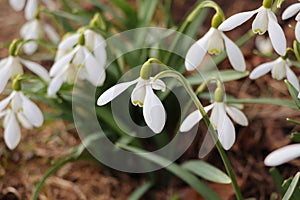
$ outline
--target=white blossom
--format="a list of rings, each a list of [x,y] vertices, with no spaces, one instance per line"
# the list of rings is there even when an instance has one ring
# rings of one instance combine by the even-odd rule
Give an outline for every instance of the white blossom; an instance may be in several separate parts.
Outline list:
[[[200,65],[204,57],[207,52],[211,54],[218,54],[225,50],[223,49],[225,48],[227,52],[229,60],[234,69],[238,71],[245,71],[246,67],[245,61],[242,53],[235,43],[228,38],[223,32],[215,28],[211,27],[209,31],[200,39],[195,43],[194,43],[188,51],[187,56],[186,54],[185,65],[187,70],[193,70],[198,66]]]
[[[159,79],[153,82],[151,76],[149,80],[145,80],[141,78],[138,78],[132,81],[128,82],[124,82],[116,85],[112,87],[106,91],[98,98],[97,105],[101,106],[106,104],[111,101],[132,85],[136,84],[136,85],[131,95],[131,101],[133,105],[138,105],[139,107],[143,107],[143,114],[145,121],[147,125],[152,131],[156,133],[160,133],[165,125],[166,117],[165,110],[162,103],[153,91],[153,89],[158,90],[164,91],[166,86],[163,81],[159,80]]]
[[[275,15],[271,10],[270,8],[266,8],[262,6],[261,7],[255,10],[246,12],[239,13],[232,16],[225,20],[218,28],[219,30],[224,31],[228,31],[233,29],[239,26],[248,20],[254,15],[257,14],[252,24],[252,29],[254,33],[257,33],[261,35],[268,31],[268,32],[270,39],[275,51],[279,54],[283,56],[285,55],[286,51],[286,39],[283,31],[279,24]]]
[[[223,148],[227,150],[231,148],[235,141],[235,130],[234,126],[232,122],[229,118],[228,115],[237,123],[243,126],[247,126],[248,122],[247,117],[240,110],[233,106],[227,105],[222,102],[216,102],[206,107],[203,109],[207,112],[212,109],[210,120],[213,126],[218,132],[218,138],[223,147]],[[180,132],[186,132],[193,128],[203,117],[198,109],[187,116],[183,122],[180,127]]]
[[[296,15],[295,20],[297,21],[295,29],[295,33],[296,39],[299,43],[300,41],[300,3],[296,3],[291,5],[283,12],[282,17],[282,19],[285,20],[295,15]]]
[[[101,86],[104,82],[106,76],[105,72],[106,54],[106,43],[102,36],[90,30],[86,30],[84,33],[85,42],[83,46],[77,43],[80,36],[80,33],[73,34],[64,40],[59,44],[55,62],[50,71],[50,76],[53,77],[48,88],[48,95],[51,96],[55,94],[59,90],[61,86],[64,82],[73,83],[77,77],[80,80],[87,80],[96,86]]]
[[[280,57],[276,59],[276,60],[262,64],[255,68],[251,73],[249,77],[251,79],[256,79],[264,75],[270,71],[271,71],[272,76],[274,79],[281,80],[286,77],[287,77],[287,79],[298,91],[299,89],[299,81],[297,77],[294,72],[290,69],[291,65],[292,65],[289,59],[284,59],[281,57]]]
[[[2,93],[9,80],[9,79],[13,79],[16,75],[24,73],[22,65],[26,67],[31,71],[46,81],[49,81],[50,79],[47,71],[44,67],[37,63],[27,60],[21,58],[17,56],[10,56],[6,58],[5,58],[0,61],[0,93]]]
[[[0,118],[4,117],[3,123],[4,131],[4,136],[5,142],[9,149],[13,149],[19,144],[21,137],[21,132],[20,128],[19,123],[26,129],[30,129],[34,127],[40,127],[43,123],[44,120],[43,115],[40,109],[20,91],[13,91],[8,97],[0,101]]]
[[[33,19],[31,20],[26,22],[22,27],[20,31],[20,33],[21,37],[25,40],[37,40],[41,38],[44,34],[55,44],[59,42],[60,38],[58,34],[52,26],[48,24],[42,24],[40,20],[38,19]],[[37,42],[35,41],[31,41],[26,43],[25,43],[23,47],[24,51],[27,55],[31,55],[32,54],[37,50],[38,46]]]

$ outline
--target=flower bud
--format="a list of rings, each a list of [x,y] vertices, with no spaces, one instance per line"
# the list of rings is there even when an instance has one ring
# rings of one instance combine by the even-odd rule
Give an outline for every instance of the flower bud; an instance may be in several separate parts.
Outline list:
[[[140,71],[140,77],[145,80],[149,80],[149,79],[151,75],[151,66],[150,61],[149,63],[148,61],[144,63]]]
[[[211,27],[212,27],[217,29],[219,26],[224,20],[224,18],[221,14],[217,13],[213,16],[213,17],[211,21]]]
[[[272,7],[273,1],[274,0],[264,0],[263,3],[263,7],[267,8],[268,9]]]
[[[14,39],[16,40],[13,40],[9,47],[9,55],[14,56],[14,57],[17,56],[18,51],[17,53],[17,51],[18,47],[17,49],[19,41],[20,40]]]
[[[215,102],[223,102],[224,100],[224,92],[222,88],[223,87],[220,87],[218,86],[214,93],[214,98]]]
[[[85,44],[85,37],[83,33],[82,32],[79,36],[78,40],[78,44],[81,46],[84,46]]]

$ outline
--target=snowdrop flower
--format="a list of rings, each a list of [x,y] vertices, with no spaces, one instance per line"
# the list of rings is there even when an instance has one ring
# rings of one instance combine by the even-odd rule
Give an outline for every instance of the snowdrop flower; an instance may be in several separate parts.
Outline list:
[[[284,11],[282,15],[282,19],[285,20],[295,15],[296,15],[296,18],[295,18],[297,22],[296,24],[295,31],[296,40],[299,42],[300,42],[300,3],[296,3],[292,5],[291,5]]]
[[[34,103],[20,91],[13,91],[8,97],[0,101],[0,118],[4,117],[3,123],[4,131],[4,138],[5,142],[9,149],[13,149],[19,144],[21,137],[21,132],[20,128],[19,123],[26,129],[30,129],[34,127],[40,127],[43,123],[44,119],[41,111],[35,103]]]
[[[106,50],[105,52],[106,43],[102,36],[90,30],[87,30],[82,33],[77,33],[68,37],[59,44],[58,48],[58,52],[56,56],[56,60],[50,71],[50,76],[53,77],[48,88],[48,95],[51,96],[55,94],[59,90],[61,86],[64,82],[74,83],[76,77],[81,80],[87,80],[96,86],[100,86],[104,83],[105,77]]]
[[[212,110],[210,118],[211,123],[218,132],[218,138],[223,147],[223,148],[227,150],[231,148],[235,141],[235,130],[234,126],[232,122],[229,118],[228,115],[237,123],[243,126],[247,126],[248,122],[247,117],[240,110],[233,106],[228,105],[222,102],[214,102],[214,103],[204,108],[206,112]],[[196,110],[186,117],[180,127],[180,132],[187,132],[199,122],[203,118],[199,110]]]
[[[44,33],[52,42],[56,44],[60,39],[59,35],[58,34],[52,26],[48,24],[41,24],[41,21],[37,18],[31,20],[26,22],[22,27],[20,31],[20,33],[21,37],[25,40],[39,40]],[[24,51],[27,55],[31,55],[32,54],[37,50],[38,46],[38,45],[35,41],[31,41],[26,43],[25,43],[23,47]]]
[[[25,9],[24,11],[26,20],[30,20],[33,19],[38,6],[38,4],[37,0],[9,0],[9,3],[12,8],[16,11],[22,11],[20,10]]]
[[[143,114],[145,121],[147,125],[152,131],[156,133],[160,133],[165,125],[166,117],[165,110],[162,103],[153,91],[153,89],[158,90],[165,91],[165,86],[164,82],[158,79],[154,81],[152,77],[143,77],[141,74],[141,77],[129,82],[120,83],[112,87],[106,91],[98,98],[97,105],[101,106],[106,104],[111,101],[123,92],[132,85],[137,84],[131,94],[131,100],[132,104],[136,106],[143,107]]]
[[[286,51],[286,41],[284,33],[277,20],[275,14],[271,11],[271,7],[273,2],[272,0],[264,0],[263,4],[264,5],[259,8],[255,10],[236,14],[230,17],[221,24],[218,28],[219,30],[224,31],[228,31],[233,29],[239,26],[248,20],[254,15],[257,14],[252,24],[252,29],[254,33],[257,33],[261,35],[268,31],[269,36],[272,44],[276,52],[281,55],[285,55]]]
[[[245,71],[246,67],[245,61],[242,53],[236,44],[225,35],[222,31],[218,30],[218,27],[224,19],[223,14],[217,12],[214,16],[212,20],[211,27],[209,30],[204,36],[191,46],[187,53],[185,61],[185,65],[187,70],[193,70],[200,65],[206,53],[213,54],[217,55],[222,52],[223,52],[225,48],[230,62],[234,69],[238,71]]]
[[[278,149],[272,152],[265,158],[264,163],[267,166],[277,166],[285,163],[297,158],[298,157],[300,157],[300,144],[291,144],[293,145],[288,145],[284,147]]]
[[[24,10],[26,20],[30,20],[34,18],[36,12],[38,7],[38,1],[36,0],[9,0],[9,3],[12,8],[16,11],[21,11],[23,8]],[[54,1],[52,0],[42,0],[43,3],[49,8],[53,10],[56,6]]]
[[[225,150],[227,150],[231,148],[235,141],[235,129],[233,124],[228,115],[237,123],[243,126],[248,126],[248,120],[244,113],[234,106],[228,105],[223,102],[224,98],[224,92],[220,82],[218,82],[218,86],[214,94],[215,98],[214,99],[215,102],[208,106],[204,107],[205,112],[212,110],[210,118],[210,122],[211,122],[214,129],[217,130],[219,140]],[[186,132],[193,128],[203,117],[198,109],[187,116],[183,122],[180,127],[180,132]]]
[[[251,79],[256,79],[264,75],[270,71],[271,71],[273,79],[281,80],[286,77],[287,77],[288,81],[298,90],[299,90],[299,82],[297,77],[294,72],[290,69],[291,63],[289,60],[290,59],[285,59],[282,57],[280,57],[276,59],[276,60],[262,64],[255,68],[251,73],[249,77]]]
[[[27,60],[21,58],[15,54],[14,53],[10,54],[7,58],[2,59],[0,62],[0,93],[2,93],[9,80],[9,79],[13,79],[17,74],[22,74],[24,73],[22,65],[26,67],[31,71],[46,81],[50,80],[47,70],[40,65],[40,64]]]

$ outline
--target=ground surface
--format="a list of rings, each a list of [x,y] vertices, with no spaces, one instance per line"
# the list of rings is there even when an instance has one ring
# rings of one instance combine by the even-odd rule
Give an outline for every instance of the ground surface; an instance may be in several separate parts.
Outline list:
[[[277,106],[255,105],[246,105],[244,110],[250,122],[250,127],[238,127],[237,142],[228,154],[236,172],[245,197],[255,197],[260,200],[269,199],[272,192],[277,191],[268,173],[268,168],[263,165],[263,159],[271,151],[290,142],[287,136],[295,127],[285,121],[286,117],[299,119],[299,112],[290,109]],[[1,137],[0,144],[0,199],[6,200],[19,199],[30,199],[34,190],[35,185],[53,164],[52,162],[66,153],[68,149],[80,143],[79,137],[75,133],[65,131],[66,124],[62,122],[49,122],[49,126],[36,130],[22,132],[22,142],[15,151],[7,151]],[[104,167],[90,161],[82,161],[68,164],[48,179],[39,196],[41,200],[48,199],[85,200],[123,200],[139,185],[143,182],[143,176],[123,174],[119,172],[108,170]],[[272,80],[268,75],[256,81],[252,81],[248,78],[225,85],[228,93],[240,98],[265,97],[290,98],[283,82]],[[24,22],[22,14],[16,13],[6,5],[6,0],[2,0],[0,10],[0,39],[1,45],[0,58],[7,56],[6,42],[18,37],[18,30]],[[170,187],[159,186],[144,199],[168,199],[174,194],[178,194],[184,200],[198,200],[202,199],[193,190],[179,181],[175,181]],[[228,17],[237,12],[254,9],[259,6],[260,1],[230,1],[230,6],[226,0],[218,0]],[[248,70],[267,60],[253,57],[254,42],[250,41],[242,50],[245,55]],[[175,19],[180,20],[193,1],[185,1],[185,4],[178,0],[174,9]],[[300,166],[300,161],[296,160],[279,168],[286,178],[293,174]],[[223,199],[232,199],[232,190],[230,186],[211,184],[214,189],[221,194]],[[216,151],[214,151],[205,159],[223,168]],[[197,143],[186,152],[186,157],[196,158],[197,154]],[[232,37],[247,31],[241,28],[233,33],[228,33]],[[222,65],[223,68],[229,68],[226,60]],[[288,33],[293,38],[292,32],[285,26]],[[59,133],[53,137],[53,133]]]

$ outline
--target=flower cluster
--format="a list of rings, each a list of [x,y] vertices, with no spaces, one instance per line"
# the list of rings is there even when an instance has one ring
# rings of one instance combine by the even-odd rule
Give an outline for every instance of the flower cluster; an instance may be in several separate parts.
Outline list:
[[[0,61],[0,94],[10,92],[8,96],[0,101],[0,118],[3,118],[4,139],[9,149],[14,149],[19,144],[21,137],[21,132],[20,123],[25,130],[42,126],[44,119],[43,114],[36,104],[29,99],[27,92],[22,91],[22,83],[29,79],[24,72],[23,65],[37,76],[37,79],[47,86],[47,98],[53,97],[57,93],[64,82],[74,84],[76,79],[89,81],[96,86],[101,86],[104,82],[105,78],[106,50],[106,43],[104,38],[98,32],[94,22],[98,20],[99,14],[92,19],[93,23],[87,27],[83,27],[76,33],[67,37],[58,44],[58,48],[54,64],[49,73],[41,64],[29,60],[22,57],[20,50],[23,49],[24,54],[31,54],[35,53],[38,47],[37,42],[41,35],[40,34],[42,29],[47,33],[49,38],[56,43],[60,40],[59,36],[50,25],[42,23],[39,19],[39,8],[37,0],[19,1],[15,1],[11,0],[10,3],[13,8],[18,11],[25,7],[25,18],[28,20],[23,26],[20,33],[24,40],[15,40],[10,44],[8,57],[4,58]],[[48,0],[43,3],[51,7],[55,5],[51,0]],[[12,90],[9,90],[8,85],[12,85]]]

